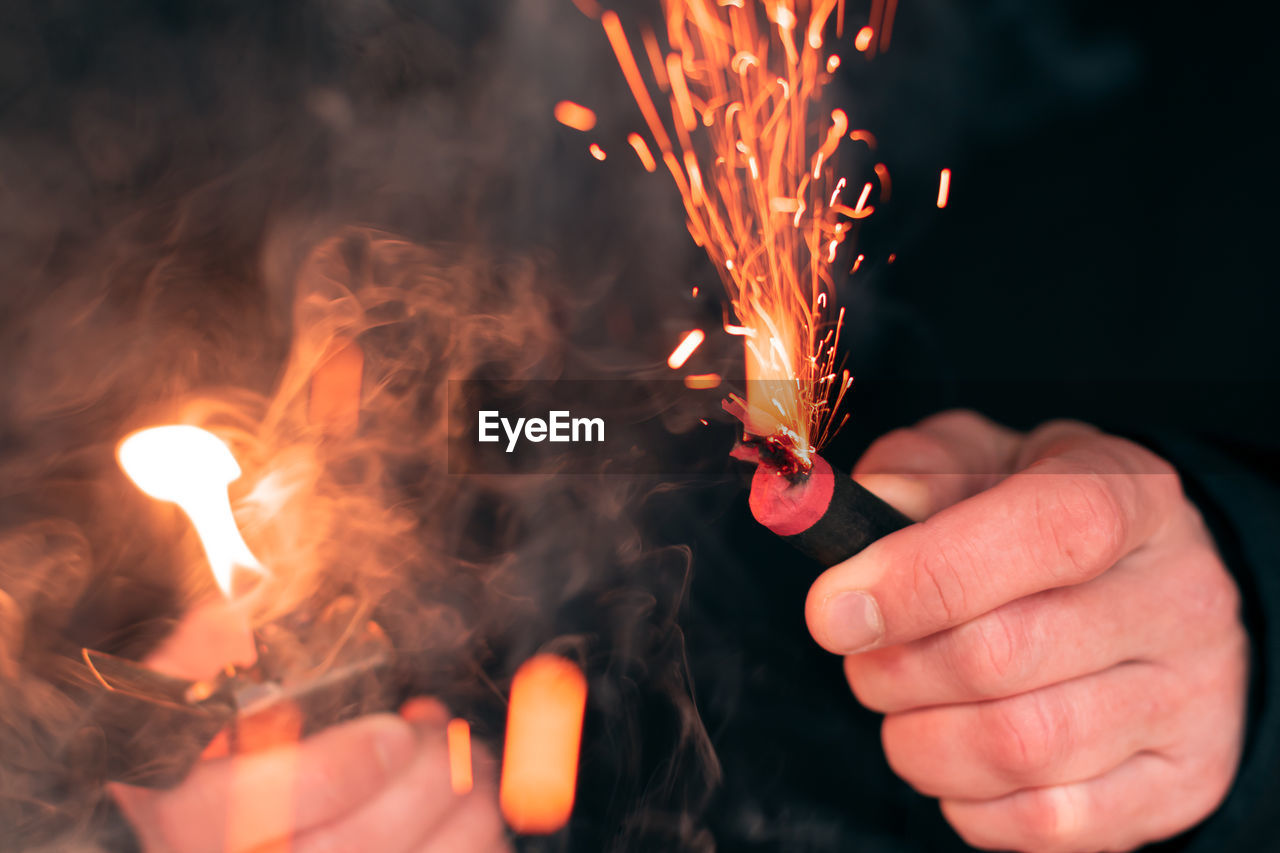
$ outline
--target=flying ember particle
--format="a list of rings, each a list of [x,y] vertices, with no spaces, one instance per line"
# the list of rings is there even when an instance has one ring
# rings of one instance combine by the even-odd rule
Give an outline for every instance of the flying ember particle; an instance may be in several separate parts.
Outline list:
[[[699,374],[689,375],[685,377],[684,382],[687,387],[694,390],[709,390],[719,387],[722,381],[722,377],[719,374],[713,373],[707,374]]]
[[[670,355],[667,363],[671,369],[679,369],[685,364],[694,352],[705,340],[705,333],[699,329],[694,329],[686,334],[680,343]]]
[[[635,151],[646,171],[653,172],[656,170],[656,163],[645,140],[638,134],[633,132],[628,135],[627,140]]]
[[[592,143],[589,147],[589,151],[592,157],[593,157],[599,161],[604,161],[607,157],[606,152],[596,143]]]
[[[875,31],[869,26],[863,26],[855,36],[854,43],[855,48],[860,52],[865,52],[870,45]]]
[[[940,173],[939,188],[936,206],[940,209],[946,208],[949,198],[951,180],[951,169],[943,168]]]
[[[554,655],[540,654],[525,662],[516,673],[511,685],[499,796],[502,813],[513,830],[525,834],[548,834],[556,831],[568,821],[573,806],[587,692],[587,682],[582,672],[574,663]]]
[[[583,132],[589,131],[595,127],[597,121],[595,113],[590,109],[573,102],[565,100],[556,104],[553,113],[556,120],[568,127]]]
[[[473,787],[472,752],[470,725],[465,719],[455,718],[449,722],[446,730],[450,769],[451,786],[454,793],[460,795],[468,793]]]

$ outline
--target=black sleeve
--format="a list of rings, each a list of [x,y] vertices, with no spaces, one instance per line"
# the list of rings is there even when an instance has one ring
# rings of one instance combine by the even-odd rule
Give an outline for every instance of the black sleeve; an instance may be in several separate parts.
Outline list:
[[[1225,562],[1240,587],[1242,616],[1249,638],[1251,655],[1246,737],[1241,764],[1227,798],[1218,810],[1197,828],[1169,846],[1191,853],[1271,850],[1280,840],[1280,686],[1278,636],[1274,626],[1280,623],[1280,475],[1280,457],[1269,451],[1166,436],[1146,442],[1179,468],[1188,497],[1200,508]]]

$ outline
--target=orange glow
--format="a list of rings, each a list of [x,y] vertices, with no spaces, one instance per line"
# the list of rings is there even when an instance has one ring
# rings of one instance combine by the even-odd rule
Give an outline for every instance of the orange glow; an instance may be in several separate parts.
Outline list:
[[[656,169],[656,162],[645,140],[638,133],[630,133],[626,139],[635,151],[647,172],[654,172]]]
[[[556,104],[554,108],[554,116],[557,121],[573,129],[585,132],[594,128],[597,120],[593,111],[576,103],[565,100]]]
[[[884,163],[878,163],[873,167],[880,185],[879,201],[882,203],[889,201],[891,197],[892,187],[892,183],[890,173],[887,167]]]
[[[833,73],[840,67],[841,61],[839,56],[834,54],[829,57],[828,58],[826,66],[828,73]]]
[[[709,390],[719,387],[722,381],[722,377],[719,374],[713,373],[701,374],[689,375],[685,377],[684,382],[687,387],[694,390]]]
[[[671,369],[679,369],[684,365],[705,339],[705,333],[699,329],[694,329],[686,334],[680,343],[670,355],[667,362]]]
[[[591,18],[599,18],[601,14],[601,8],[595,0],[572,0],[575,6],[585,15]]]
[[[449,722],[446,730],[450,767],[451,788],[455,794],[464,795],[472,790],[473,784],[471,736],[469,723],[463,719],[454,718]]]
[[[263,573],[262,567],[243,539],[234,520],[227,487],[241,476],[241,469],[227,446],[212,433],[194,426],[172,425],[145,429],[127,436],[118,447],[117,456],[120,466],[139,488],[151,497],[178,505],[190,519],[205,550],[214,578],[226,596],[232,596],[232,578],[237,567]]]
[[[561,828],[569,819],[573,806],[587,692],[586,678],[574,663],[554,655],[540,654],[525,662],[516,673],[511,686],[499,797],[502,812],[507,822],[516,832],[524,834],[549,834]]]
[[[882,54],[889,49],[894,21],[898,4],[898,0],[887,0],[887,6],[884,15],[882,26],[882,35],[879,46],[879,50]]]
[[[578,131],[588,131],[595,126],[595,113],[581,105],[571,101],[561,101],[556,106],[556,120],[565,127],[570,127]]]
[[[854,43],[855,48],[860,52],[865,52],[870,45],[874,34],[872,27],[868,26],[863,26],[855,36]]]
[[[589,151],[592,157],[599,161],[603,161],[607,158],[607,154],[598,144],[592,143],[589,147]]]
[[[364,358],[362,349],[357,343],[338,340],[312,377],[308,405],[308,418],[311,423],[321,427],[327,435],[346,437],[354,435],[358,430],[363,377]]]
[[[937,201],[937,207],[940,209],[945,208],[948,202],[951,180],[951,170],[948,168],[943,168],[940,174],[939,187]]]
[[[843,421],[837,414],[852,379],[834,363],[842,316],[834,301],[833,265],[850,230],[848,221],[871,214],[866,202],[857,210],[837,203],[832,164],[844,139],[858,138],[843,110],[830,111],[828,121],[810,122],[821,101],[821,89],[840,60],[822,49],[822,36],[839,0],[817,0],[802,4],[772,0],[664,0],[666,49],[647,49],[655,80],[665,76],[672,84],[665,123],[644,82],[619,17],[610,10],[601,22],[659,154],[671,173],[684,204],[690,234],[721,273],[734,317],[725,326],[742,328],[748,392],[743,411],[748,434],[767,438],[773,432],[756,432],[751,423],[783,433],[802,459],[824,443]],[[679,347],[669,364],[684,364]]]

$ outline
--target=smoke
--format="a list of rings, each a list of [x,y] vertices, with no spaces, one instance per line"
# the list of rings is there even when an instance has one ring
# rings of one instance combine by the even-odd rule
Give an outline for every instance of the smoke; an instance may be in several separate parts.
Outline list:
[[[651,487],[617,478],[449,477],[449,379],[591,377],[648,367],[667,341],[649,332],[666,296],[635,281],[681,281],[691,252],[678,218],[668,224],[662,189],[633,164],[602,178],[566,168],[582,155],[548,119],[560,96],[607,102],[608,84],[583,82],[606,63],[604,39],[570,7],[533,0],[488,9],[450,2],[365,2],[169,5],[68,3],[5,9],[0,41],[6,93],[0,147],[0,247],[4,418],[0,425],[0,672],[2,676],[0,846],[27,849],[91,841],[103,829],[102,745],[81,711],[47,681],[46,661],[86,646],[137,658],[154,649],[183,610],[210,590],[198,543],[177,511],[140,495],[115,467],[114,445],[132,429],[158,423],[196,423],[228,441],[246,473],[232,491],[239,526],[274,579],[263,621],[349,595],[368,605],[404,655],[400,694],[435,693],[473,720],[478,737],[500,738],[505,685],[518,664],[541,648],[579,660],[592,683],[584,773],[602,794],[575,844],[627,846],[656,833],[675,847],[707,844],[696,814],[714,784],[718,765],[694,708],[677,617],[690,571],[687,551],[647,546],[633,517]],[[336,438],[306,417],[309,380],[338,340],[357,340],[365,356],[361,430]],[[644,719],[657,713],[673,726],[657,739]]]

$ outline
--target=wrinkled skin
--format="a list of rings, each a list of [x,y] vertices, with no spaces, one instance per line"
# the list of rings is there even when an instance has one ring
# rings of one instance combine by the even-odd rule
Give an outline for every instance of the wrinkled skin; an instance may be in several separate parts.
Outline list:
[[[1241,758],[1249,648],[1240,616],[1238,592],[1196,508],[1186,499],[1174,468],[1142,447],[1075,422],[1051,422],[1027,434],[1015,433],[970,412],[948,412],[880,438],[855,468],[855,479],[920,522],[888,537],[822,575],[810,589],[805,611],[811,633],[823,647],[844,657],[847,680],[860,703],[885,715],[881,739],[891,768],[920,793],[939,799],[944,816],[965,841],[979,848],[1030,851],[1123,851],[1185,831],[1211,815],[1227,794]]]

